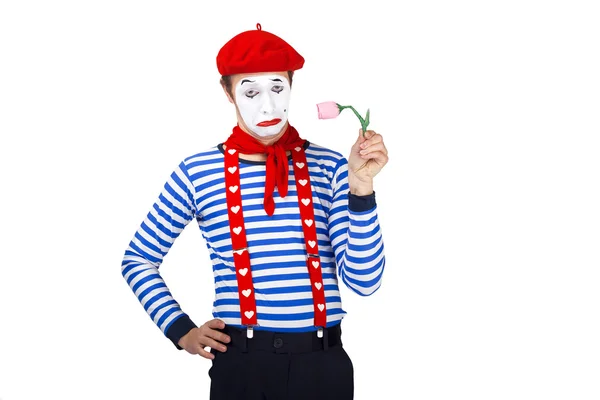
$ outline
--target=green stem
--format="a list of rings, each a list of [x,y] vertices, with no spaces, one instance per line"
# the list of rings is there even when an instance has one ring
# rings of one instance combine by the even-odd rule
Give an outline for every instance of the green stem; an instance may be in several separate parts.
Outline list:
[[[359,113],[355,110],[353,106],[339,106],[340,110],[340,111],[346,108],[347,108],[351,109],[358,118],[360,121],[363,133],[363,137],[365,137],[366,132],[367,128],[367,125],[365,121]]]

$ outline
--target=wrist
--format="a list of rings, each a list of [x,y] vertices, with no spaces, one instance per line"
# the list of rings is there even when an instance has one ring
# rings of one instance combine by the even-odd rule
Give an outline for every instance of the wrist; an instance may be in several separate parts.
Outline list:
[[[359,180],[356,178],[349,176],[348,180],[349,186],[349,192],[354,195],[359,196],[364,196],[369,195],[373,193],[373,180],[363,181]]]
[[[175,320],[166,332],[166,336],[171,340],[178,350],[182,350],[184,348],[180,344],[181,339],[185,336],[188,332],[197,327],[189,317],[189,316],[184,314],[184,315]]]

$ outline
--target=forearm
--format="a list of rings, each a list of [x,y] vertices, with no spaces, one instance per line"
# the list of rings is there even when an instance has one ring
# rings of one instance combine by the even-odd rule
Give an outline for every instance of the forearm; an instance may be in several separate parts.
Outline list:
[[[338,274],[347,287],[359,294],[365,296],[372,294],[380,287],[385,261],[383,241],[378,219],[376,203],[372,180],[364,181],[358,180],[353,173],[348,173],[346,159],[341,159],[337,166],[332,182],[334,196],[331,204],[329,216],[329,228],[330,240],[334,251]]]
[[[340,277],[347,286],[357,293],[364,296],[372,294],[380,287],[382,275],[385,263],[384,246],[376,208],[375,191],[366,196],[348,195],[348,224],[345,249],[342,253],[339,262]]]
[[[177,344],[180,338],[195,326],[189,318],[182,310],[177,301],[173,298],[169,289],[161,275],[157,266],[147,260],[146,256],[142,256],[134,244],[127,249],[121,268],[122,275],[136,297],[148,315],[157,326],[173,343],[177,348],[181,349]]]

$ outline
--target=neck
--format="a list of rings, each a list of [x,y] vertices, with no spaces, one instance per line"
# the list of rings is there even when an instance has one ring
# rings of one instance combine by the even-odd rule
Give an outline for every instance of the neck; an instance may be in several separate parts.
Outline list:
[[[277,142],[285,132],[288,127],[289,122],[287,120],[280,132],[274,135],[267,136],[265,137],[257,135],[248,129],[246,125],[244,124],[243,120],[239,119],[238,122],[239,127],[245,132],[253,137],[264,145],[267,146],[271,145]]]

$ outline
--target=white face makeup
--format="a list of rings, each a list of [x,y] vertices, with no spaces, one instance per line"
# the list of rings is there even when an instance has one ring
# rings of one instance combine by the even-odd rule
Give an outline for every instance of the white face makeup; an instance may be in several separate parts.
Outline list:
[[[286,123],[289,108],[290,92],[289,82],[287,77],[277,74],[264,74],[262,75],[252,75],[242,77],[237,83],[235,89],[235,99],[241,116],[248,129],[259,136],[264,137],[278,134]]]

